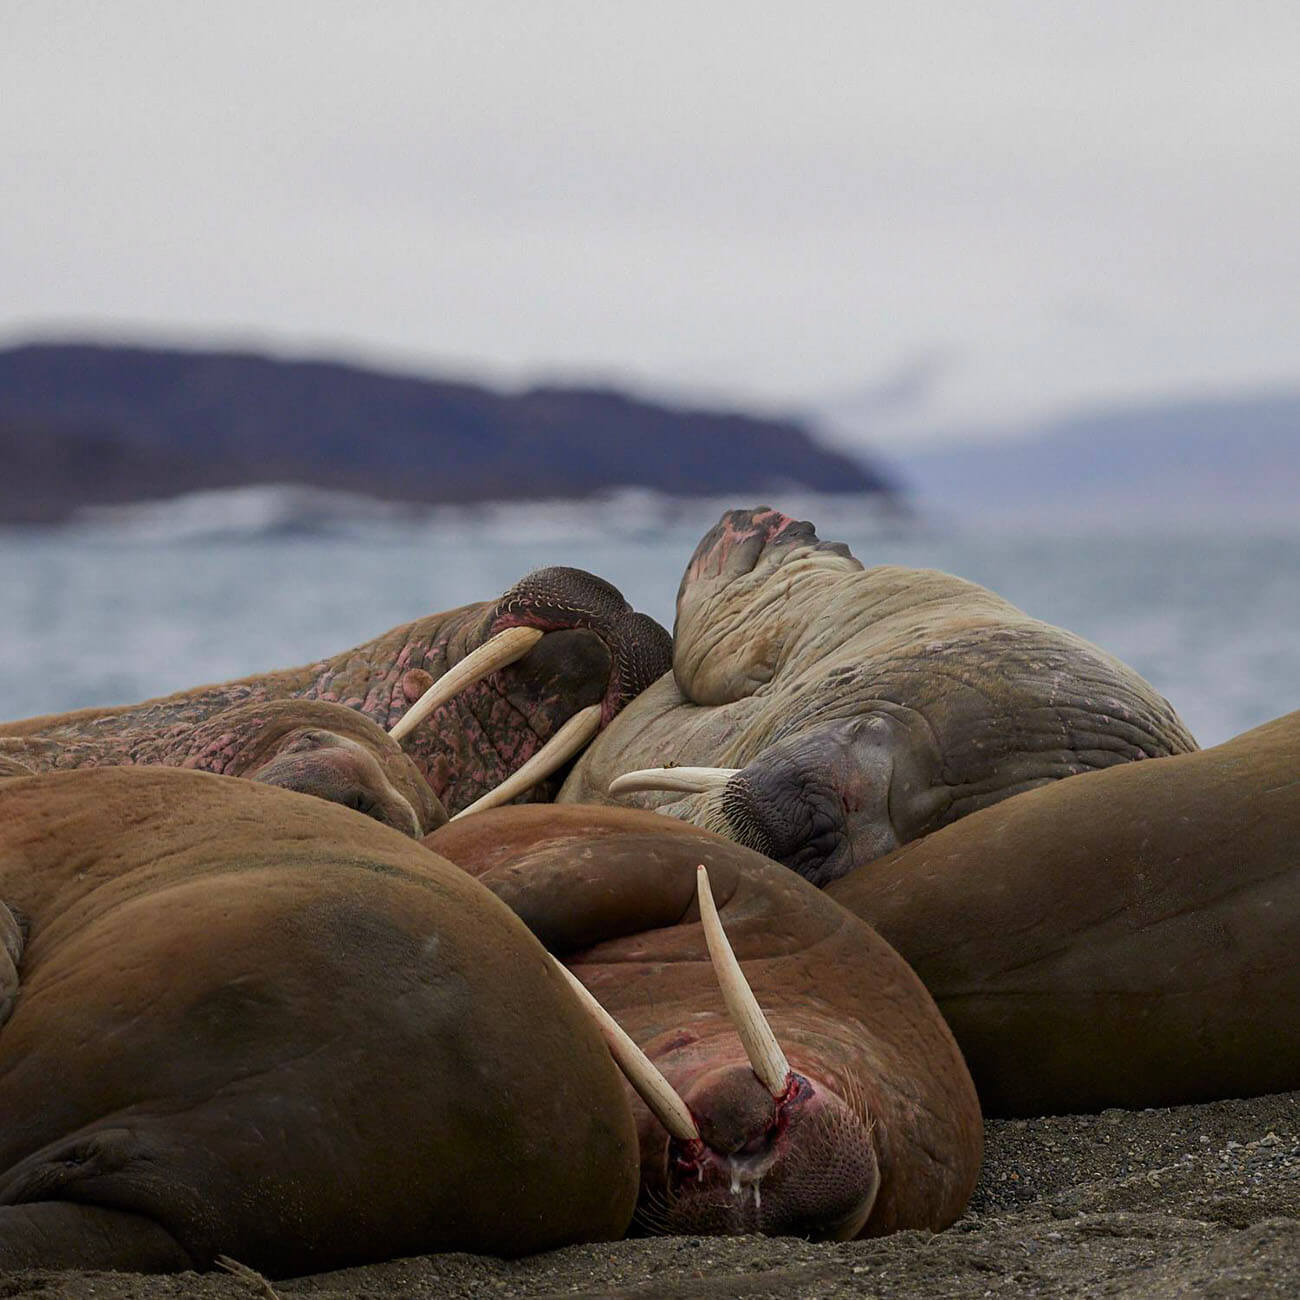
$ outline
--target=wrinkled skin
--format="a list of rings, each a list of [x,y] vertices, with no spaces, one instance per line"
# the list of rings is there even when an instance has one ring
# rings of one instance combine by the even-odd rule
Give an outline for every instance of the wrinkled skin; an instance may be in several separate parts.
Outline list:
[[[526,761],[579,709],[599,703],[603,723],[671,665],[671,642],[668,634],[647,616],[632,611],[615,587],[581,570],[551,567],[527,576],[497,600],[466,606],[401,625],[365,644],[313,664],[186,691],[123,708],[82,710],[0,725],[0,737],[39,737],[63,748],[62,766],[75,766],[80,752],[92,763],[131,762],[138,747],[166,736],[165,756],[148,760],[183,766],[194,752],[187,735],[214,715],[238,705],[293,698],[344,704],[388,732],[434,681],[495,634],[510,627],[532,627],[547,633],[525,657],[502,669],[433,712],[402,744],[444,807],[454,814],[494,787]],[[539,785],[526,798],[549,801],[559,788],[562,772]]]
[[[104,766],[143,765],[178,766],[253,780],[340,803],[416,839],[447,820],[446,813],[414,763],[384,731],[361,714],[344,706],[309,700],[285,699],[235,706],[194,725],[179,722],[161,733],[144,730],[63,742],[44,735],[0,737],[0,776]]]
[[[841,1238],[947,1225],[960,1213],[973,1188],[980,1159],[981,1125],[977,1098],[952,1037],[914,974],[880,938],[804,881],[752,852],[706,832],[639,811],[588,807],[532,806],[501,809],[451,823],[425,841],[491,888],[581,980],[651,1058],[686,1101],[699,1124],[705,1144],[673,1140],[629,1087],[641,1141],[640,1225],[647,1230],[683,1234],[755,1232]],[[784,1097],[775,1099],[757,1079],[727,1015],[709,962],[696,900],[696,865],[707,866],[723,925],[795,1075]]]
[[[1167,702],[1122,663],[1074,635],[1035,620],[975,584],[942,573],[889,566],[865,569],[842,544],[819,541],[811,525],[762,509],[730,512],[704,537],[688,566],[677,597],[673,671],[655,683],[587,750],[560,792],[561,801],[607,802],[610,780],[632,770],[675,764],[742,769],[725,787],[702,794],[639,793],[624,799],[716,830],[823,884],[911,840],[1012,795],[1081,772],[1197,748]]]
[[[248,781],[163,768],[97,768],[0,782],[0,1245],[0,1269],[68,1267],[155,1271],[206,1267],[222,1253],[276,1277],[447,1249],[510,1255],[622,1235],[634,1210],[637,1182],[636,1134],[621,1081],[598,1034],[545,953],[510,911],[458,869],[401,835],[337,807]]]
[[[987,1113],[1018,1115],[1166,1106],[1300,1088],[1300,786],[1300,711],[1203,752],[1114,768],[1027,793],[971,816],[834,883],[826,892],[881,932],[926,982],[964,1051]]]

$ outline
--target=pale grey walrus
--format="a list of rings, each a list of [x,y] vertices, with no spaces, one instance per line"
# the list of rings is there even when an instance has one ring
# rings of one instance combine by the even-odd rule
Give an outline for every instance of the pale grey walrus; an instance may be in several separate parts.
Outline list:
[[[69,1267],[151,1271],[204,1268],[222,1253],[274,1277],[444,1250],[512,1255],[623,1234],[634,1208],[638,1180],[636,1133],[621,1080],[595,1027],[543,949],[509,909],[457,868],[397,832],[338,807],[243,779],[159,768],[101,768],[0,781],[0,1269]]]
[[[585,753],[558,796],[562,801],[595,802],[621,798],[707,826],[757,850],[821,884],[937,828],[1015,794],[1076,773],[1197,748],[1169,704],[1131,669],[1083,639],[1029,617],[983,587],[942,573],[886,566],[864,569],[842,544],[819,541],[811,525],[763,508],[728,512],[697,546],[678,593],[672,670],[637,698]]]
[[[826,893],[881,932],[925,980],[964,1051],[987,1113],[1020,1115],[1169,1105],[1300,1089],[1300,711],[1202,752],[1112,768],[1034,790],[986,809],[833,882]]]

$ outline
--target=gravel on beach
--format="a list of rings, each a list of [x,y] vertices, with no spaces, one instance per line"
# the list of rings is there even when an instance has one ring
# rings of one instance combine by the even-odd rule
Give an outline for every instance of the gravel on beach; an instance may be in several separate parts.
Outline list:
[[[986,1297],[1292,1297],[1300,1295],[1300,1092],[1134,1113],[1109,1109],[1099,1115],[987,1121],[983,1174],[967,1213],[941,1234],[914,1232],[847,1244],[816,1244],[788,1238],[653,1238],[573,1247],[514,1261],[455,1254],[420,1257],[269,1284],[250,1271],[153,1277],[133,1274],[28,1272],[0,1274],[0,1297],[40,1297],[44,1300],[249,1300],[253,1298],[420,1300],[465,1297],[757,1297],[761,1296]]]

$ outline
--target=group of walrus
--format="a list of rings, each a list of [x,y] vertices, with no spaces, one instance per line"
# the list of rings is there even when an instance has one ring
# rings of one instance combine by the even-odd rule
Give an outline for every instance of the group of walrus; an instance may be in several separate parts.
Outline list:
[[[835,1239],[949,1225],[963,1210],[980,1169],[982,1117],[1163,1105],[1300,1088],[1300,712],[1202,752],[1165,699],[1106,652],[948,574],[863,564],[808,525],[766,509],[728,511],[685,568],[672,637],[601,579],[575,569],[541,569],[498,598],[413,622],[326,661],[122,706],[0,724],[0,1268],[202,1269],[230,1256],[274,1278],[447,1249],[507,1255],[639,1232],[788,1234]]]

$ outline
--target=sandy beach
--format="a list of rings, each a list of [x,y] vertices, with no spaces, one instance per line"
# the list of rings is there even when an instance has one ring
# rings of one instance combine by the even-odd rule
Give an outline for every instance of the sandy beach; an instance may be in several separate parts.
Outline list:
[[[0,1297],[40,1297],[44,1300],[160,1300],[182,1297],[310,1296],[319,1300],[466,1297],[628,1296],[739,1297],[753,1296],[996,1297],[1006,1296],[1260,1297],[1300,1295],[1300,1092],[1174,1109],[986,1122],[986,1155],[980,1182],[965,1216],[942,1234],[908,1232],[872,1241],[825,1245],[783,1238],[657,1238],[578,1246],[514,1261],[455,1254],[414,1258],[269,1284],[250,1274],[147,1276],[126,1274],[28,1272],[0,1274]]]

